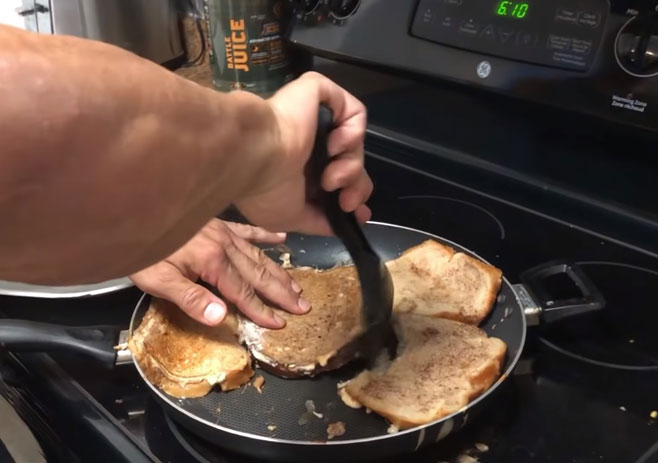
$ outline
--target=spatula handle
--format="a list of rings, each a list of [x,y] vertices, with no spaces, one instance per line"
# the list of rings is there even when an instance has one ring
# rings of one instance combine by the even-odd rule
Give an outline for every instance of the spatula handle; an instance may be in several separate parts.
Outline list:
[[[369,254],[377,260],[377,257],[366,238],[354,214],[344,212],[341,208],[339,202],[339,191],[327,192],[321,186],[322,174],[331,161],[331,157],[328,151],[328,141],[329,135],[334,126],[332,111],[325,105],[319,106],[317,133],[313,150],[307,166],[307,183],[308,187],[307,196],[322,209],[335,235],[343,241],[353,260],[368,258]]]

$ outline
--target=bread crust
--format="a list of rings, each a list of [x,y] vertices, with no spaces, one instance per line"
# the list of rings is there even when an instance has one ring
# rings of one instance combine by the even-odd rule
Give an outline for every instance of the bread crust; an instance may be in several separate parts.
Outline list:
[[[337,369],[353,359],[356,354],[351,348],[351,343],[363,333],[361,309],[362,305],[358,276],[353,266],[346,266],[322,271],[308,267],[289,268],[289,273],[302,288],[302,296],[311,301],[312,309],[308,314],[296,315],[272,307],[286,322],[286,327],[280,330],[272,330],[260,327],[250,320],[241,317],[239,330],[241,339],[248,347],[251,354],[262,368],[271,373],[284,378],[296,378],[313,376],[325,371]]]
[[[384,417],[401,430],[429,423],[460,410],[486,391],[498,379],[506,353],[506,344],[498,338],[490,338],[479,328],[459,322],[416,315],[402,314],[397,317],[396,326],[401,343],[397,359],[382,368],[362,372],[344,386],[339,394],[346,405],[353,407],[361,405]]]
[[[399,257],[386,263],[393,278],[395,291],[394,300],[394,312],[399,313],[409,313],[449,319],[476,325],[486,318],[494,305],[502,284],[502,274],[501,270],[480,260],[433,240],[427,240],[422,243],[407,250]]]
[[[233,313],[219,326],[210,328],[191,319],[172,303],[154,297],[138,328],[134,330],[129,340],[128,345],[137,363],[148,380],[166,393],[177,398],[192,398],[205,396],[217,384],[225,391],[237,388],[247,383],[253,374],[250,358],[247,351],[239,343],[237,336],[237,321]]]

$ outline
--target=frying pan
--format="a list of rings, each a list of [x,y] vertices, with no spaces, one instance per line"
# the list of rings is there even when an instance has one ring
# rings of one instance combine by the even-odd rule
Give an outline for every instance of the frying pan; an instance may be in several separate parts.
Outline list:
[[[600,309],[604,305],[601,296],[577,267],[562,263],[553,263],[528,271],[523,277],[524,284],[513,285],[504,278],[497,300],[490,314],[480,326],[490,336],[498,337],[506,343],[508,349],[500,377],[485,393],[457,412],[425,425],[390,434],[387,422],[376,414],[350,408],[344,405],[337,394],[337,383],[354,377],[359,370],[356,364],[310,379],[284,380],[257,370],[265,379],[262,394],[251,386],[228,392],[214,390],[204,397],[193,399],[177,399],[168,395],[149,382],[138,365],[134,364],[142,378],[150,387],[155,397],[174,420],[200,437],[232,451],[262,459],[310,461],[315,460],[333,461],[382,460],[397,454],[413,452],[435,442],[460,429],[486,402],[512,372],[522,352],[528,323],[535,324],[542,320],[549,322],[571,314]],[[0,343],[12,350],[76,349],[110,365],[127,353],[115,354],[111,347],[117,343],[117,333],[101,327],[85,328],[62,327],[15,320],[4,320],[0,325]],[[373,247],[386,260],[393,259],[405,250],[431,238],[477,258],[476,254],[452,242],[428,233],[396,225],[371,222],[365,225],[364,230]],[[286,242],[294,265],[328,268],[349,262],[349,255],[338,239],[291,234]],[[567,275],[582,292],[582,297],[564,301],[552,301],[542,290],[542,280],[557,273]],[[137,328],[149,305],[150,297],[144,294],[137,304],[130,322],[129,332]],[[338,421],[345,423],[346,434],[327,442],[327,425]]]

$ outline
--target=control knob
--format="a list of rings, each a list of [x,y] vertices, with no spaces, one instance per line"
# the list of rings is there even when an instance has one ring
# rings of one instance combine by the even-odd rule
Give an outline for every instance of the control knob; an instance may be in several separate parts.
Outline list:
[[[344,20],[355,12],[359,5],[360,0],[329,0],[328,3],[330,13],[333,18],[337,20]]]
[[[622,28],[618,34],[615,43],[615,55],[620,66],[627,72],[632,75],[639,77],[650,77],[658,75],[658,14],[654,14],[648,15],[640,15],[629,20]]]
[[[289,0],[295,10],[302,12],[306,14],[313,12],[317,7],[321,0]]]

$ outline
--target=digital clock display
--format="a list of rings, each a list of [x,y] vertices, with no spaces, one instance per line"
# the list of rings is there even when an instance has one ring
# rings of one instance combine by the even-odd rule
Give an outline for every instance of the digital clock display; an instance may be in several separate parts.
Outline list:
[[[525,18],[528,13],[529,9],[529,2],[520,2],[505,0],[502,1],[498,2],[496,9],[496,14],[500,16],[521,19]]]

